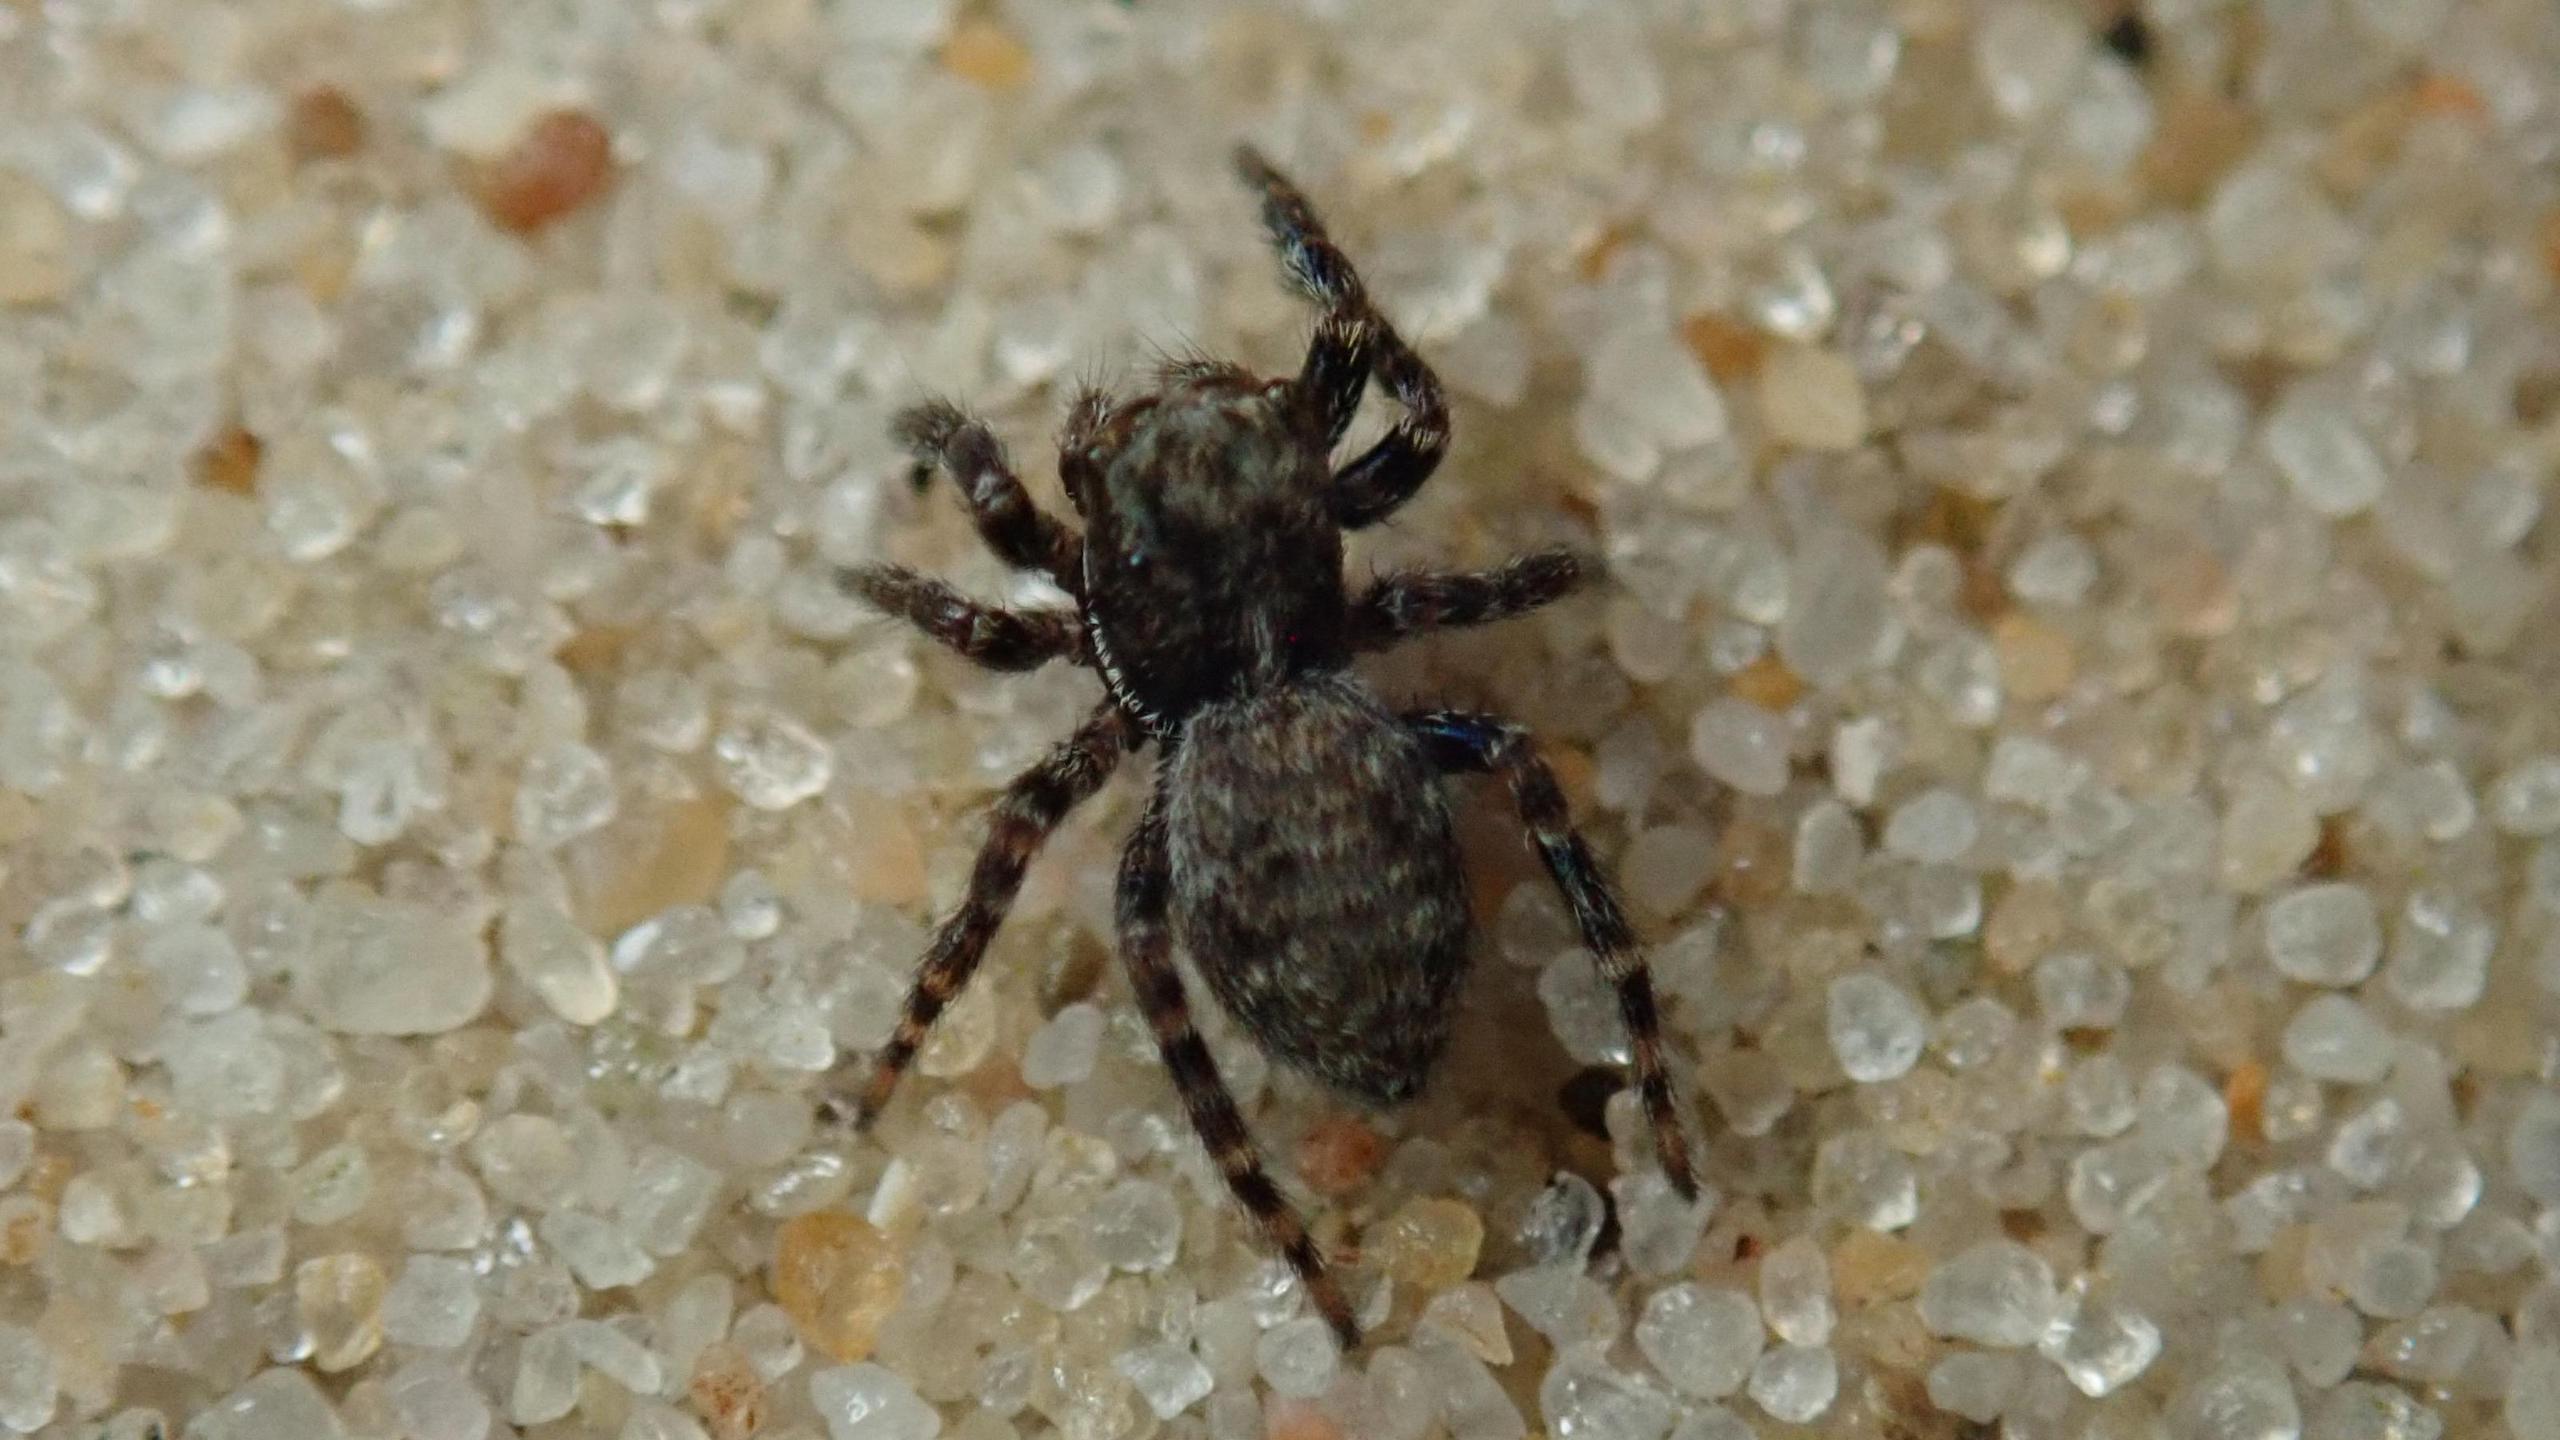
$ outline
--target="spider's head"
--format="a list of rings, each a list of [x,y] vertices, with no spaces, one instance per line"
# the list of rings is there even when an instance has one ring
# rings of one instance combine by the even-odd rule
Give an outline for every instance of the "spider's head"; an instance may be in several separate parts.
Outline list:
[[[1341,535],[1326,506],[1327,454],[1294,410],[1286,382],[1262,383],[1230,367],[1193,362],[1172,368],[1159,391],[1115,409],[1091,428],[1092,442],[1066,466],[1071,497],[1085,518],[1088,619],[1120,667],[1127,687],[1153,711],[1178,715],[1203,700],[1262,687],[1306,668],[1340,663]]]

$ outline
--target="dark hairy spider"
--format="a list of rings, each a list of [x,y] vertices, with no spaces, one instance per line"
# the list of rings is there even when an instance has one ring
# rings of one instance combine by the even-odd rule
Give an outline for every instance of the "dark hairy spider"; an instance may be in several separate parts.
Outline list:
[[[1023,671],[1060,658],[1095,670],[1108,693],[1077,731],[1002,791],[964,896],[924,955],[897,1028],[852,1110],[857,1126],[876,1119],[938,1016],[970,980],[1040,844],[1132,751],[1152,742],[1159,752],[1154,789],[1119,862],[1116,907],[1121,954],[1188,1117],[1233,1195],[1292,1266],[1345,1344],[1358,1343],[1352,1311],[1299,1215],[1271,1179],[1199,1033],[1173,955],[1177,938],[1220,1003],[1261,1048],[1357,1102],[1384,1106],[1413,1096],[1446,1046],[1456,993],[1468,967],[1469,905],[1441,777],[1455,771],[1498,776],[1617,997],[1632,1045],[1634,1075],[1669,1183],[1685,1198],[1698,1188],[1673,1103],[1651,983],[1627,919],[1525,730],[1491,715],[1438,709],[1394,713],[1350,667],[1354,657],[1426,632],[1517,616],[1561,598],[1586,577],[1576,555],[1544,549],[1479,572],[1398,571],[1346,593],[1342,534],[1385,519],[1432,475],[1447,441],[1447,409],[1434,374],[1380,314],[1296,187],[1249,148],[1236,157],[1288,276],[1321,310],[1299,374],[1269,381],[1222,362],[1186,358],[1166,366],[1154,393],[1119,402],[1091,390],[1076,397],[1061,445],[1061,474],[1082,535],[1034,505],[987,426],[938,400],[905,411],[895,425],[925,484],[938,468],[956,479],[983,540],[1008,563],[1047,576],[1076,601],[1073,610],[992,607],[893,565],[847,571],[845,584],[877,608],[989,668]],[[1373,377],[1399,406],[1390,431],[1338,469],[1330,461]]]

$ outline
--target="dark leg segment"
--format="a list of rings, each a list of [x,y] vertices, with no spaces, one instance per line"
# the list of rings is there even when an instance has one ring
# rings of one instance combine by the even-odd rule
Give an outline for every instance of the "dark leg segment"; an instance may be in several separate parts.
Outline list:
[[[1386,435],[1336,474],[1332,505],[1338,523],[1349,530],[1380,522],[1402,506],[1436,470],[1448,441],[1447,412],[1436,377],[1410,348],[1380,321],[1373,372],[1405,411]]]
[[[1682,1198],[1696,1199],[1698,1186],[1673,1101],[1653,989],[1631,927],[1593,854],[1572,824],[1560,787],[1523,729],[1490,716],[1438,710],[1407,716],[1408,722],[1442,769],[1491,773],[1506,781],[1528,834],[1566,900],[1583,939],[1614,986],[1633,1053],[1633,1070],[1666,1177]]]
[[[1081,539],[1063,523],[1038,508],[1014,472],[998,440],[985,424],[945,401],[934,400],[902,410],[893,423],[894,437],[918,459],[917,487],[928,485],[935,466],[948,470],[959,487],[982,537],[1000,558],[1015,566],[1044,573],[1071,593],[1081,592]]]
[[[1245,146],[1235,156],[1240,173],[1262,196],[1262,220],[1282,263],[1295,284],[1324,310],[1297,382],[1298,392],[1317,418],[1329,446],[1347,432],[1367,378],[1374,376],[1392,395],[1402,411],[1389,433],[1336,473],[1331,504],[1338,524],[1350,530],[1378,522],[1404,503],[1435,471],[1448,441],[1448,409],[1436,376],[1371,303],[1351,262],[1330,239],[1306,197],[1257,151]]]
[[[1080,658],[1082,632],[1075,615],[1061,611],[1007,609],[974,601],[942,583],[897,566],[866,566],[839,571],[838,580],[845,589],[887,615],[909,623],[952,650],[980,664],[1002,671],[1029,670],[1056,658]]]
[[[1571,550],[1550,549],[1519,556],[1491,569],[1472,572],[1400,571],[1379,578],[1353,599],[1349,619],[1351,640],[1354,650],[1378,650],[1434,629],[1486,624],[1526,614],[1563,597],[1581,584],[1589,572],[1584,561]]]
[[[1174,961],[1168,917],[1170,884],[1161,803],[1152,804],[1125,848],[1118,879],[1117,918],[1123,955],[1130,972],[1134,994],[1155,1035],[1174,1086],[1203,1145],[1234,1197],[1301,1279],[1318,1310],[1347,1348],[1358,1346],[1360,1335],[1348,1302],[1303,1221],[1265,1170],[1256,1146],[1192,1020],[1187,995]]]
[[[1010,783],[993,808],[988,836],[980,851],[963,900],[941,926],[920,965],[893,1037],[875,1060],[873,1074],[854,1110],[854,1125],[865,1128],[878,1117],[938,1016],[968,983],[1011,904],[1031,859],[1065,815],[1099,789],[1137,736],[1116,706],[1106,701],[1071,737]]]
[[[1342,441],[1356,415],[1368,381],[1375,346],[1372,325],[1366,317],[1331,312],[1320,317],[1293,389],[1315,416],[1328,454]]]

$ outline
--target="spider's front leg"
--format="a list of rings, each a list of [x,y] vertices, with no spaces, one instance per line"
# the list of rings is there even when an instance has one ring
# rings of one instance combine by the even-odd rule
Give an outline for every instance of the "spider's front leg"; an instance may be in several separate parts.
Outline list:
[[[1506,782],[1525,829],[1566,901],[1583,940],[1614,987],[1632,1051],[1634,1075],[1667,1180],[1682,1198],[1695,1200],[1699,1188],[1678,1116],[1663,1052],[1660,1022],[1650,976],[1630,925],[1596,858],[1574,826],[1552,769],[1538,755],[1526,731],[1493,716],[1457,711],[1433,711],[1407,715],[1406,721],[1442,770],[1490,773]]]
[[[942,924],[920,965],[893,1036],[874,1062],[873,1074],[850,1117],[858,1129],[875,1121],[939,1015],[969,982],[1015,897],[1030,860],[1067,814],[1099,789],[1140,736],[1116,705],[1106,700],[1074,734],[1010,783],[993,809],[989,828],[961,903]],[[832,1118],[843,1119],[837,1101],[825,1102]]]
[[[1256,150],[1247,145],[1234,157],[1241,176],[1262,195],[1262,220],[1282,264],[1297,287],[1323,309],[1295,389],[1317,417],[1327,448],[1338,442],[1349,427],[1368,379],[1373,375],[1395,399],[1401,412],[1388,433],[1335,474],[1330,502],[1337,524],[1355,530],[1384,519],[1414,494],[1437,468],[1448,441],[1448,410],[1438,377],[1372,304],[1353,265],[1329,237],[1304,194]]]
[[[1001,444],[984,422],[946,401],[934,400],[903,409],[893,421],[893,435],[917,459],[919,487],[929,483],[933,468],[947,469],[957,483],[983,541],[1001,558],[1016,567],[1044,574],[1071,594],[1081,594],[1081,537],[1035,504],[1015,472]]]
[[[1528,613],[1564,597],[1584,582],[1589,572],[1586,562],[1570,549],[1554,548],[1521,555],[1487,570],[1463,572],[1397,571],[1378,578],[1351,601],[1348,624],[1352,647],[1359,651],[1377,651],[1432,630],[1492,623]]]
[[[1151,804],[1124,850],[1117,887],[1117,923],[1135,997],[1151,1026],[1175,1088],[1204,1147],[1233,1196],[1301,1279],[1317,1308],[1346,1348],[1356,1347],[1361,1336],[1348,1301],[1302,1220],[1268,1173],[1230,1093],[1191,1018],[1187,994],[1175,964],[1169,923],[1170,881],[1165,826],[1160,799]]]
[[[999,671],[1031,670],[1055,658],[1084,659],[1081,627],[1073,614],[1055,610],[1022,610],[989,605],[971,599],[943,583],[898,566],[877,565],[839,570],[838,584],[884,614],[906,622],[967,659]]]

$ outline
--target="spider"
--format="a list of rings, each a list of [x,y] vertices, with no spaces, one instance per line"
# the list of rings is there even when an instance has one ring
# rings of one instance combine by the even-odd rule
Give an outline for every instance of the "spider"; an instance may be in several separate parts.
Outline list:
[[[1298,189],[1255,150],[1235,155],[1287,276],[1321,311],[1298,375],[1270,381],[1213,359],[1171,361],[1151,394],[1120,402],[1088,389],[1074,399],[1059,452],[1062,478],[1083,534],[1033,504],[990,429],[944,400],[914,405],[894,422],[924,487],[938,470],[955,478],[984,543],[1010,564],[1046,576],[1074,600],[1074,609],[992,607],[900,566],[854,568],[843,582],[871,605],[986,667],[1015,672],[1063,659],[1094,670],[1107,693],[1078,730],[1003,789],[963,897],[923,956],[897,1026],[851,1111],[857,1128],[876,1119],[937,1018],[973,976],[1038,847],[1135,749],[1157,746],[1157,778],[1118,864],[1115,926],[1134,991],[1195,1131],[1233,1196],[1285,1258],[1346,1347],[1359,1342],[1351,1308],[1300,1217],[1272,1180],[1198,1031],[1173,956],[1177,936],[1217,1000],[1261,1048],[1355,1102],[1380,1107],[1411,1098],[1443,1051],[1468,956],[1468,902],[1441,776],[1458,771],[1498,776],[1615,994],[1631,1041],[1634,1074],[1669,1183],[1685,1198],[1697,1191],[1664,1060],[1653,989],[1629,923],[1526,731],[1493,715],[1438,709],[1394,713],[1350,667],[1354,658],[1426,632],[1518,616],[1562,598],[1586,577],[1569,550],[1538,550],[1481,572],[1398,571],[1346,593],[1342,534],[1386,519],[1432,475],[1447,443],[1447,410],[1435,375],[1380,313]],[[1337,470],[1329,463],[1373,377],[1400,409],[1388,433]]]

